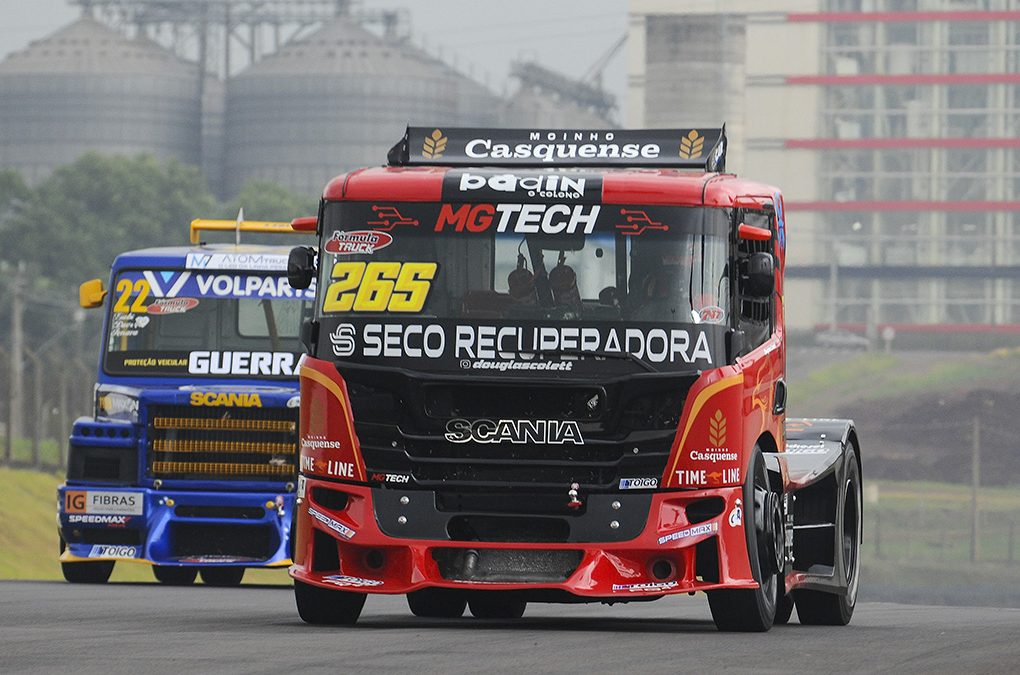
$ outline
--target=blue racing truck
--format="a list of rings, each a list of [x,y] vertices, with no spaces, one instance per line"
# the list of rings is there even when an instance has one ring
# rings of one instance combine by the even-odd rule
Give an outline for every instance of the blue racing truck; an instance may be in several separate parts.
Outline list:
[[[100,278],[83,283],[78,291],[82,307],[104,307],[106,313],[92,416],[77,419],[71,432],[66,483],[58,489],[58,517],[62,572],[67,582],[106,583],[118,560],[151,564],[156,579],[167,584],[190,584],[199,573],[206,585],[238,585],[247,567],[285,567],[291,563],[288,543],[297,476],[299,395],[296,366],[303,351],[299,339],[300,324],[311,312],[314,290],[294,290],[286,282],[287,248],[239,244],[240,232],[296,233],[290,223],[198,220],[191,223],[191,247],[142,249],[119,255],[113,263],[108,290]],[[202,231],[236,230],[235,244],[201,244]]]

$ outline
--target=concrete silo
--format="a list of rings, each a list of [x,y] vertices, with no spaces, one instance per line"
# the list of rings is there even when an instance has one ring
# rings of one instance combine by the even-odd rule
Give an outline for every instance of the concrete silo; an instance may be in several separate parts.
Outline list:
[[[173,157],[196,166],[200,160],[201,110],[197,68],[186,64],[154,43],[144,40],[131,40],[86,16],[50,36],[8,56],[0,65],[0,167],[18,170],[31,183],[38,182],[59,166],[71,162],[87,151],[125,155],[148,153],[162,159]]]
[[[387,150],[401,137],[407,124],[490,125],[497,120],[501,102],[482,86],[400,39],[381,37],[368,31],[343,14],[306,37],[288,44],[227,82],[225,187],[228,194],[237,193],[248,179],[268,180],[303,193],[318,194],[330,177],[353,167],[383,164]]]

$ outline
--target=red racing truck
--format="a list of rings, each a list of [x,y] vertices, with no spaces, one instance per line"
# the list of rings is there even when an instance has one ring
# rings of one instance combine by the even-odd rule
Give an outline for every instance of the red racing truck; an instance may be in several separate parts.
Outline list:
[[[389,154],[389,165],[342,174],[326,186],[317,218],[299,219],[294,227],[318,230],[319,246],[293,249],[288,266],[290,286],[301,289],[317,279],[316,315],[302,330],[307,351],[300,368],[300,465],[292,574],[299,614],[307,623],[354,624],[369,593],[404,594],[417,616],[503,618],[521,617],[528,602],[627,602],[705,590],[715,623],[720,630],[761,631],[789,620],[795,604],[801,624],[847,624],[856,604],[862,529],[861,472],[857,435],[851,420],[787,419],[783,284],[786,232],[782,197],[778,189],[725,174],[725,128],[666,130],[515,130],[411,127]]]

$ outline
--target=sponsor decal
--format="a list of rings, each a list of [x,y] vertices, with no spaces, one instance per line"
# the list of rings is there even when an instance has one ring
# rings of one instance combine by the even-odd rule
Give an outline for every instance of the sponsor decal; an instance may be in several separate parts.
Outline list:
[[[681,486],[696,487],[740,482],[740,468],[730,468],[710,471],[706,469],[682,469],[676,471],[677,481]]]
[[[133,546],[113,545],[97,544],[92,546],[88,554],[87,558],[134,558],[138,556],[138,547]]]
[[[190,396],[190,404],[193,406],[217,406],[240,407],[261,407],[262,403],[259,394],[253,393],[199,392],[193,392]]]
[[[291,409],[300,407],[300,394],[292,396],[288,399],[286,403],[286,407]]]
[[[696,159],[701,157],[703,153],[705,139],[703,135],[700,135],[696,129],[692,129],[687,135],[681,137],[680,142],[678,156],[683,159]]]
[[[337,325],[336,329],[329,335],[333,353],[336,357],[348,357],[354,354],[356,346],[355,338],[356,336],[356,329],[351,323],[342,323]]]
[[[560,171],[510,171],[481,169],[463,170],[452,169],[444,175],[442,196],[445,201],[484,201],[563,200],[597,202],[601,201],[602,179],[598,174]]]
[[[314,435],[310,434],[301,437],[301,451],[314,451],[324,449],[333,450],[337,450],[341,449],[341,445],[340,441],[328,439],[321,435]]]
[[[331,342],[338,355],[402,359],[407,358],[441,359],[451,357],[457,359],[460,369],[497,370],[571,370],[567,367],[539,366],[497,366],[474,361],[535,361],[542,352],[605,352],[615,354],[630,354],[654,364],[663,363],[714,364],[706,333],[683,329],[521,325],[468,325],[444,323],[416,324],[366,323],[361,328],[360,355],[353,324],[339,324],[331,335]],[[565,361],[571,361],[576,355],[569,354]]]
[[[137,314],[114,314],[111,316],[110,337],[136,337],[150,322],[149,316]]]
[[[292,289],[286,277],[279,274],[260,274],[185,272],[147,270],[140,272],[125,272],[121,274],[115,287],[116,299],[113,310],[115,314],[167,314],[184,312],[194,308],[194,302],[199,298],[228,298],[315,299],[314,280],[309,289]],[[282,256],[285,265],[280,269],[286,269],[286,256]],[[146,304],[150,297],[154,299],[151,304]]]
[[[371,475],[371,480],[377,482],[405,484],[409,483],[411,478],[410,475],[404,474],[375,473]]]
[[[786,238],[785,229],[785,217],[783,201],[781,194],[777,191],[773,196],[773,201],[777,225],[778,237],[777,237],[780,250],[785,251]]]
[[[384,581],[363,578],[345,575],[329,575],[322,578],[324,582],[343,587],[374,587],[383,585]]]
[[[191,351],[188,358],[188,372],[192,374],[209,375],[250,375],[289,376],[296,375],[296,354],[287,352],[225,351]]]
[[[91,491],[69,490],[65,492],[64,511],[70,514],[100,514],[123,515],[142,515],[144,506],[142,492]]]
[[[330,275],[332,280],[323,296],[322,312],[421,312],[431,288],[431,282],[437,274],[438,264],[434,262],[371,262],[334,262]]]
[[[483,444],[491,443],[534,444],[567,444],[584,445],[578,422],[570,420],[563,421],[555,420],[496,420],[480,419],[472,421],[458,418],[450,420],[446,426],[445,438],[450,442],[459,443],[473,442]]]
[[[335,255],[369,255],[391,244],[393,240],[393,236],[386,232],[370,230],[359,230],[357,231],[335,231],[330,239],[325,242],[323,247],[326,252]]]
[[[727,421],[721,410],[717,409],[714,415],[709,419],[708,430],[708,437],[709,441],[712,446],[720,447],[726,445],[727,425]]]
[[[725,311],[720,307],[715,305],[712,305],[701,308],[698,312],[699,319],[701,323],[720,324],[724,323],[725,319]]]
[[[732,527],[736,527],[742,525],[742,503],[740,499],[737,499],[733,508],[730,512],[728,519],[729,525]]]
[[[616,134],[611,131],[593,131],[549,131],[544,133],[536,131],[529,132],[527,141],[512,144],[497,142],[492,138],[483,136],[470,139],[465,143],[464,154],[471,159],[533,159],[549,163],[559,160],[598,159],[611,158],[634,159],[638,158],[653,159],[660,157],[662,147],[657,143],[615,143]]]
[[[178,298],[165,298],[157,299],[147,306],[147,313],[159,315],[184,313],[198,306],[200,301],[195,298],[180,297]]]
[[[658,544],[661,545],[671,542],[698,536],[714,533],[718,531],[718,523],[714,521],[709,523],[704,523],[665,535],[658,538]]]
[[[69,514],[67,517],[67,523],[106,525],[113,527],[125,527],[133,518],[129,516],[103,515],[75,514]]]
[[[99,415],[115,418],[137,419],[139,408],[139,404],[138,399],[127,395],[115,392],[106,392],[99,395],[97,401]]]
[[[658,487],[658,477],[647,477],[645,478],[621,478],[619,482],[619,490],[638,489],[653,489]]]
[[[434,226],[436,232],[446,231],[479,233],[488,231],[495,224],[495,232],[508,232],[520,234],[573,234],[581,232],[588,235],[594,230],[602,205],[583,205],[508,203],[492,204],[488,203],[455,205],[443,203]]]
[[[664,591],[678,587],[679,581],[670,581],[668,582],[655,582],[628,584],[614,584],[612,588],[614,592],[626,591],[631,592],[647,592]]]
[[[825,454],[827,451],[823,442],[819,441],[816,443],[795,443],[787,442],[786,447],[786,453],[791,454]]]
[[[705,451],[691,450],[689,456],[691,460],[700,461],[705,461],[713,463],[720,461],[736,461],[740,458],[736,452],[731,452],[725,449],[717,448],[713,448]]]
[[[300,467],[301,471],[316,472],[316,462],[315,458],[304,455],[300,455]]]
[[[228,563],[247,562],[256,560],[252,558],[231,556],[223,555],[200,555],[180,558],[178,562],[187,563]]]
[[[186,269],[193,269],[234,270],[253,271],[285,271],[287,267],[288,256],[281,254],[259,253],[212,253],[208,254],[196,253],[189,253],[186,258]]]
[[[425,137],[423,141],[422,154],[425,158],[436,159],[441,158],[446,148],[449,138],[445,136],[441,130],[437,128]]]
[[[419,220],[403,216],[397,207],[393,206],[386,206],[372,205],[372,210],[376,219],[366,221],[366,225],[372,226],[377,230],[388,232],[399,226],[403,225],[415,227],[419,226]]]
[[[297,485],[296,496],[298,500],[304,499],[306,495],[307,487],[307,480],[304,476],[300,475],[298,476]]]
[[[309,506],[308,511],[309,515],[329,529],[335,532],[345,539],[350,540],[355,536],[355,531],[342,523],[324,513],[319,511],[313,507]]]
[[[500,372],[513,371],[551,371],[564,372],[571,371],[574,365],[573,361],[533,361],[511,360],[498,361],[490,360],[480,360],[474,361],[465,359],[460,361],[460,368],[466,370],[470,369],[477,370],[491,370]]]
[[[659,221],[652,220],[645,210],[620,208],[620,214],[625,218],[626,224],[616,224],[616,229],[626,236],[639,236],[646,231],[669,231],[669,226]]]
[[[330,460],[326,461],[326,471],[327,475],[343,478],[354,479],[354,467],[353,463]]]

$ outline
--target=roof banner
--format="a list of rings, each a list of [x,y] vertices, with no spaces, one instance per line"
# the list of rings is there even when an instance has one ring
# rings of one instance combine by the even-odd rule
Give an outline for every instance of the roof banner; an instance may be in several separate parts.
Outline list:
[[[711,172],[725,171],[726,136],[724,126],[719,128],[629,130],[583,129],[500,129],[433,127],[408,127],[404,137],[389,151],[388,160],[391,166],[426,166],[627,167],[650,167],[699,169]]]

